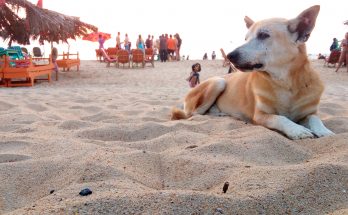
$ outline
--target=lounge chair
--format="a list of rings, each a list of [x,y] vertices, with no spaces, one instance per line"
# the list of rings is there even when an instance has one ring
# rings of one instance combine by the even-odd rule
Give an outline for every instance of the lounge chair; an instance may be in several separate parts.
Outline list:
[[[5,55],[10,57],[10,59],[23,59],[20,55],[17,50],[11,49],[5,49],[1,51],[0,52],[0,56],[1,56]]]
[[[123,66],[124,69],[124,65],[127,64],[128,64],[128,68],[130,68],[130,58],[129,54],[127,50],[119,50],[117,53],[117,67],[119,67],[119,64],[122,64]]]
[[[33,56],[36,57],[43,57],[43,53],[42,53],[40,48],[38,47],[33,47]]]
[[[118,49],[116,48],[107,48],[106,51],[107,55],[111,58],[117,58],[117,53]]]
[[[78,67],[77,68],[77,71],[79,71],[80,64],[79,53],[77,52],[76,54],[72,54],[68,52],[67,53],[63,52],[63,54],[59,55],[58,56],[59,59],[56,60],[57,64],[59,68],[63,68],[63,70],[64,72],[67,68],[67,71],[70,71],[70,68],[74,66]]]
[[[330,67],[330,63],[331,65],[332,63],[334,68],[336,65],[336,63],[338,63],[340,57],[341,51],[337,50],[333,50],[332,52],[331,50],[330,56],[325,59],[324,66]]]
[[[95,49],[97,61],[98,59],[101,63],[102,62],[102,58],[103,56],[100,50],[101,49]]]
[[[116,67],[117,65],[117,58],[113,58],[108,55],[105,50],[106,49],[100,49],[101,53],[104,58],[104,61],[107,62],[107,67],[109,67],[111,63],[114,63]]]
[[[227,57],[227,56],[222,48],[220,49],[223,59],[223,67],[227,67],[226,66],[230,65],[230,62],[228,58]]]
[[[140,63],[143,68],[144,68],[145,62],[144,58],[144,54],[143,50],[139,49],[133,49],[131,53],[132,55],[132,66],[133,68],[136,63],[137,68]]]
[[[12,46],[7,49],[9,50],[13,50],[17,51],[19,58],[20,59],[24,59],[24,53],[23,55],[22,50],[20,46]]]
[[[148,62],[149,63],[153,66],[151,67],[154,67],[154,50],[151,48],[147,48],[149,49],[145,49],[145,66]]]
[[[54,68],[51,57],[47,58],[33,58],[21,60],[14,60],[7,56],[3,56],[0,61],[2,63],[1,76],[5,86],[9,87],[20,86],[33,86],[35,80],[46,80],[50,82],[51,78],[51,73]],[[41,77],[47,75],[47,78],[43,78]]]
[[[6,86],[6,82],[3,76],[3,70],[5,66],[5,56],[1,56],[3,57],[0,57],[0,87],[2,87]]]

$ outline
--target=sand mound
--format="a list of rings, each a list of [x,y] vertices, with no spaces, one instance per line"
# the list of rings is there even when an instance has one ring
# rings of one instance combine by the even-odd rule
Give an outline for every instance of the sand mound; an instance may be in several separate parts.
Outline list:
[[[156,63],[155,68],[137,69],[119,69],[94,61],[83,61],[80,72],[73,71],[60,74],[59,82],[37,84],[32,88],[17,88],[5,89],[0,104],[0,214],[7,214],[292,214],[346,214],[348,209],[348,90],[347,85],[348,75],[344,73],[335,74],[332,68],[322,67],[323,62],[313,62],[325,82],[326,88],[320,106],[320,115],[325,125],[337,134],[330,137],[293,141],[274,131],[237,120],[227,116],[197,115],[188,120],[168,121],[171,107],[177,105],[188,90],[186,79],[193,61]],[[201,79],[228,73],[226,68],[222,68],[222,61],[200,61],[202,66]],[[78,194],[83,188],[90,188],[94,193],[83,197]],[[229,182],[229,188],[226,193],[221,192],[225,182]]]

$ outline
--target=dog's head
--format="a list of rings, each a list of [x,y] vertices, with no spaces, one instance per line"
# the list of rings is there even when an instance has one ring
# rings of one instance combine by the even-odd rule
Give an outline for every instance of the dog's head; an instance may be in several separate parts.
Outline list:
[[[305,50],[304,43],[308,40],[309,36],[315,25],[315,22],[321,6],[316,5],[309,8],[293,19],[289,20],[276,18],[255,22],[247,16],[244,20],[249,31],[246,36],[246,43],[228,54],[228,59],[239,69],[243,71],[265,71],[269,73],[274,73],[287,67],[302,52],[306,52]]]

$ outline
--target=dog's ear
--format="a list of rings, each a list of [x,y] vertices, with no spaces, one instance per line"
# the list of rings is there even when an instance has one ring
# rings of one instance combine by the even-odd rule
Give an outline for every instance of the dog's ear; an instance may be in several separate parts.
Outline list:
[[[244,20],[246,24],[246,27],[249,28],[250,28],[250,26],[254,24],[254,21],[250,18],[247,16],[245,16]]]
[[[318,15],[320,8],[319,4],[311,7],[304,11],[298,16],[296,18],[289,21],[288,30],[292,33],[297,33],[296,43],[297,42],[306,42],[308,39],[315,25],[316,19]]]

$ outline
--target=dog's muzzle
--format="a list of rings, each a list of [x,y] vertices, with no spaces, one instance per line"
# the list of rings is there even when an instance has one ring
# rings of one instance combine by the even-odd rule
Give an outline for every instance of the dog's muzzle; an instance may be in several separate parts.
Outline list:
[[[261,69],[263,66],[264,65],[259,63],[243,62],[241,60],[241,56],[239,51],[237,50],[235,50],[231,52],[227,55],[228,60],[238,69],[242,71],[254,70]]]

